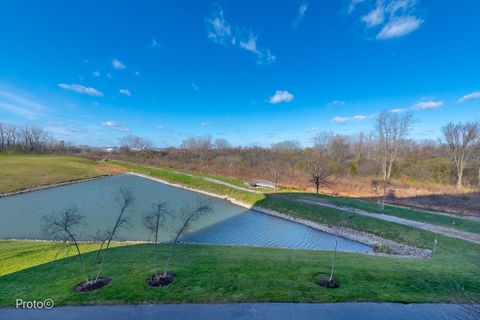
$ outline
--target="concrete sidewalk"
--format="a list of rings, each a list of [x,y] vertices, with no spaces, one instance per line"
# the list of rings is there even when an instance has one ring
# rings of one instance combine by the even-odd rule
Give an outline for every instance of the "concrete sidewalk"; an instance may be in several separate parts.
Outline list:
[[[238,304],[168,304],[89,306],[71,306],[54,308],[49,310],[36,310],[5,308],[0,310],[0,320],[7,320],[57,320],[95,319],[136,320],[164,319],[173,320],[185,319],[198,320],[241,320],[252,319],[297,320],[318,319],[341,320],[398,320],[405,319],[412,320],[463,319],[462,312],[465,312],[461,306],[450,304],[406,304],[384,303],[335,303],[315,304],[293,303],[242,303]]]

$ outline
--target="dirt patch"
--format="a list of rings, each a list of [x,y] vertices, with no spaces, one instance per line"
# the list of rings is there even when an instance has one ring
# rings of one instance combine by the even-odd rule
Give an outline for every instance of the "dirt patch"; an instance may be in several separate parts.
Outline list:
[[[318,277],[317,276],[316,283],[319,285],[328,289],[335,289],[340,287],[340,283],[334,276],[331,280],[330,277],[326,275],[323,275]]]
[[[161,287],[166,286],[172,283],[176,280],[176,275],[172,273],[166,272],[168,273],[163,273],[159,275],[153,275],[147,279],[147,285],[151,287]]]
[[[96,290],[104,287],[108,285],[112,280],[111,278],[107,277],[102,277],[97,280],[98,281],[90,282],[83,282],[76,285],[74,289],[76,293],[88,292]]]

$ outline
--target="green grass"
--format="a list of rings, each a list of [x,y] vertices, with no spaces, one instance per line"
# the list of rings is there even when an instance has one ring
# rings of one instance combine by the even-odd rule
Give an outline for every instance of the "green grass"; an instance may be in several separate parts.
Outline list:
[[[291,195],[314,200],[319,200],[343,206],[355,208],[374,213],[381,213],[411,220],[452,228],[459,230],[475,233],[480,233],[480,221],[476,221],[459,217],[455,217],[428,212],[420,210],[416,210],[387,205],[386,204],[383,211],[374,203],[355,199],[340,197],[336,197],[325,195],[318,195],[311,193],[296,192],[291,194]]]
[[[203,180],[200,176],[190,176],[175,172],[175,170],[151,167],[126,162],[116,161],[109,161],[109,162],[135,172],[162,179],[168,182],[173,183],[180,184],[187,187],[226,196],[239,200],[248,204],[252,204],[264,198],[264,195],[235,189],[227,186]]]
[[[315,276],[329,272],[332,252],[257,248],[190,245],[179,245],[171,270],[177,275],[177,281],[165,288],[147,288],[145,281],[151,274],[151,244],[118,247],[110,250],[104,274],[112,277],[113,281],[109,286],[95,292],[75,294],[72,288],[81,281],[78,262],[75,256],[8,274],[0,277],[1,296],[0,305],[12,306],[17,298],[28,300],[49,298],[54,300],[56,305],[71,304],[106,304],[162,302],[247,302],[255,301],[300,302],[374,301],[411,302],[443,301],[451,299],[457,293],[452,278],[464,286],[469,293],[480,297],[478,268],[469,263],[461,263],[472,258],[470,253],[460,259],[462,272],[452,265],[445,268],[444,253],[431,260],[423,261],[377,257],[359,254],[339,253],[336,274],[342,285],[339,290],[330,290],[320,287],[314,283]],[[17,241],[2,241],[0,243],[14,262],[18,246]],[[30,248],[52,255],[56,248],[46,248],[40,243],[29,243]],[[89,262],[94,258],[94,253],[86,255]],[[4,262],[5,250],[1,250],[0,257]],[[160,254],[163,259],[166,250],[164,246]]]
[[[0,241],[0,305],[11,306],[16,298],[31,299],[52,298],[57,305],[66,304],[172,302],[231,302],[274,301],[314,302],[339,301],[382,301],[415,302],[454,301],[456,292],[455,281],[464,286],[467,293],[480,298],[480,246],[460,240],[397,224],[333,209],[303,204],[283,198],[274,198],[234,189],[164,169],[111,161],[110,165],[146,174],[189,187],[224,195],[249,203],[283,212],[293,216],[329,225],[340,225],[373,233],[386,238],[425,248],[431,248],[435,237],[440,242],[435,257],[425,260],[394,258],[347,253],[339,253],[337,275],[342,284],[339,290],[327,290],[316,285],[313,280],[318,273],[328,273],[332,252],[292,250],[265,248],[180,245],[171,270],[178,275],[178,281],[166,288],[146,288],[145,278],[150,275],[151,245],[130,245],[111,249],[104,274],[113,277],[112,283],[107,287],[92,293],[75,294],[71,288],[81,280],[77,257],[68,257],[54,262],[59,244],[42,242]],[[81,246],[87,251],[95,250],[96,245],[86,243]],[[35,176],[37,167],[34,162],[29,166]],[[92,261],[94,253],[88,253],[88,259]],[[355,202],[342,205],[360,205]],[[55,160],[62,162],[62,156]]]
[[[58,183],[100,176],[108,173],[108,167],[98,162],[79,157],[40,155],[34,155],[4,154],[0,153],[0,193],[12,192],[33,187]]]

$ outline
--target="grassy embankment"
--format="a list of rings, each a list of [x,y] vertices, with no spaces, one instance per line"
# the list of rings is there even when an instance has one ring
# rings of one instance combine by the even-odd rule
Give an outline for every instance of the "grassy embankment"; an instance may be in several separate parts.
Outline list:
[[[139,165],[114,163],[119,166],[190,187],[233,197],[239,200],[284,212],[295,216],[333,225],[339,224],[374,233],[388,238],[423,247],[431,247],[434,237],[440,241],[437,256],[427,260],[400,259],[348,253],[340,253],[337,262],[337,275],[343,286],[336,290],[327,290],[316,285],[313,280],[317,273],[328,273],[332,252],[239,247],[180,245],[172,268],[179,280],[169,287],[152,289],[145,286],[145,278],[151,273],[150,260],[151,245],[132,245],[111,249],[104,273],[114,279],[111,285],[98,291],[84,294],[75,294],[71,288],[81,280],[77,258],[69,257],[53,262],[59,245],[39,242],[0,241],[0,305],[13,305],[16,298],[31,299],[51,298],[58,304],[125,303],[160,302],[281,301],[395,301],[416,302],[452,300],[457,292],[453,280],[464,286],[467,293],[480,297],[480,246],[416,229],[336,210],[299,204],[285,199],[274,199],[210,183],[198,178],[173,173],[169,170],[148,168]],[[88,250],[96,249],[93,244],[81,244]],[[36,163],[31,163],[30,170],[36,171]],[[94,253],[87,254],[89,260],[94,258]],[[92,162],[93,169],[102,164]],[[57,161],[70,161],[60,156]]]
[[[473,220],[460,217],[456,217],[449,215],[445,215],[419,210],[399,207],[390,205],[385,205],[383,212],[376,203],[366,201],[352,198],[336,197],[326,195],[301,192],[288,192],[285,194],[306,199],[327,202],[341,206],[360,209],[368,212],[384,214],[422,222],[446,227],[468,232],[476,233],[480,233],[480,221]]]

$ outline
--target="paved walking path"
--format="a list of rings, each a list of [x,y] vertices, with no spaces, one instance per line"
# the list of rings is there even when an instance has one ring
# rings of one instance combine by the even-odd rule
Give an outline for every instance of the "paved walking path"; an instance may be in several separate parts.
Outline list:
[[[450,304],[405,304],[383,303],[333,303],[319,304],[287,303],[243,303],[239,304],[179,304],[135,305],[91,306],[79,306],[55,307],[49,310],[0,308],[0,320],[21,320],[25,319],[38,320],[73,320],[96,319],[101,320],[105,319],[120,320],[148,320],[159,319],[178,320],[182,319],[193,320],[248,320],[252,319],[261,320],[304,320],[317,319],[340,320],[399,320],[406,319],[411,320],[464,319],[466,310],[461,306]]]
[[[480,234],[478,234],[462,231],[456,229],[439,226],[417,221],[402,218],[385,214],[368,212],[363,210],[354,208],[341,206],[330,203],[319,201],[311,200],[299,197],[287,195],[276,194],[273,196],[287,198],[294,201],[311,205],[331,208],[353,213],[373,218],[396,223],[413,227],[443,235],[460,239],[473,243],[480,244]]]

